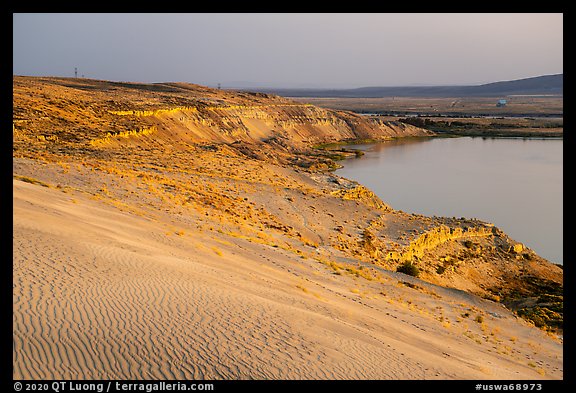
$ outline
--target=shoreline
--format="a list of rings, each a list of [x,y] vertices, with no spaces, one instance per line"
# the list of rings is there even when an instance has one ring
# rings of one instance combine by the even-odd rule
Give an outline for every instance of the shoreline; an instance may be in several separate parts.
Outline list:
[[[330,140],[429,134],[427,130],[392,122],[365,123],[359,116],[298,105],[280,98],[234,94],[187,85],[186,95],[174,87],[168,101],[144,84],[132,89],[100,82],[96,89],[73,89],[68,84],[96,82],[54,79],[15,78],[14,107],[22,121],[13,125],[14,279],[14,373],[15,379],[124,378],[199,379],[332,379],[562,379],[562,316],[550,314],[538,329],[536,315],[522,320],[503,304],[518,301],[518,310],[541,310],[544,303],[560,303],[555,284],[562,283],[562,270],[521,246],[497,228],[475,219],[424,216],[394,210],[363,185],[334,175],[329,169],[335,162],[314,146]],[[191,100],[206,100],[208,95],[224,104],[190,109]],[[401,273],[408,261],[419,270]],[[31,110],[44,104],[42,118]],[[44,83],[41,95],[33,95],[38,83]],[[59,106],[60,97],[68,98],[66,110]],[[146,107],[131,107],[136,96]],[[123,132],[105,134],[111,125]],[[107,106],[112,93],[117,107]]]
[[[405,140],[412,139],[447,138],[469,137],[476,138],[513,139],[546,140],[563,140],[563,132],[556,133],[548,133],[544,134],[539,132],[529,133],[524,131],[514,132],[505,131],[499,132],[496,130],[475,132],[465,131],[459,132],[452,130],[438,130],[428,129],[436,133],[434,135],[399,137],[394,137],[386,139],[361,139],[327,143],[319,145],[312,146],[313,150],[324,152],[319,154],[334,161],[335,165],[328,167],[328,171],[333,172],[344,167],[338,162],[355,158],[361,158],[365,154],[363,150],[357,149],[348,149],[347,146],[380,144],[397,139],[401,139]]]
[[[493,138],[511,138],[534,139],[563,139],[563,130],[543,132],[539,130],[530,131],[523,129],[510,130],[504,129],[476,130],[466,130],[448,129],[431,127],[430,130],[436,132],[440,136],[463,136]]]
[[[556,204],[550,205],[550,214],[541,217],[542,225],[550,229],[550,233],[540,231],[538,227],[524,227],[518,222],[526,222],[526,217],[535,216],[540,212],[524,208],[528,202],[533,206],[541,202],[542,209],[546,212],[545,194],[538,194],[542,199],[532,197],[533,192],[521,183],[498,182],[498,187],[493,189],[491,179],[481,176],[472,178],[466,177],[455,177],[446,160],[441,168],[436,167],[430,175],[446,168],[445,174],[439,175],[433,183],[442,182],[445,195],[457,195],[461,202],[458,206],[446,205],[436,195],[435,190],[429,190],[430,196],[424,193],[422,197],[410,196],[410,202],[405,202],[403,195],[417,192],[410,184],[403,188],[401,182],[404,173],[413,175],[411,183],[429,181],[419,176],[418,168],[410,165],[414,160],[421,164],[417,155],[409,152],[408,146],[413,146],[426,156],[433,157],[435,151],[439,149],[451,155],[459,157],[461,171],[468,165],[467,156],[459,151],[464,151],[476,154],[479,147],[485,145],[481,140],[494,140],[492,149],[500,149],[497,140],[509,140],[510,156],[518,158],[519,149],[529,151],[533,154],[542,154],[541,159],[556,161],[556,169],[561,171],[561,159],[558,167],[557,154],[544,154],[548,149],[544,146],[557,146],[554,151],[561,155],[563,138],[477,136],[440,134],[435,136],[418,138],[431,143],[435,140],[435,145],[415,145],[400,138],[394,144],[390,141],[359,146],[347,145],[341,148],[331,147],[345,157],[338,161],[339,166],[334,173],[357,181],[376,192],[384,200],[390,203],[393,208],[430,215],[437,214],[448,216],[482,217],[490,222],[505,227],[515,239],[539,250],[550,262],[562,264],[562,241],[557,243],[559,232],[551,238],[552,228],[561,228],[561,209],[555,208]],[[495,200],[486,206],[485,198],[475,199],[475,194],[465,192],[470,186],[476,189],[478,184],[482,184],[481,189],[497,190],[502,199]],[[514,179],[522,175],[522,171],[514,172],[505,165],[501,168],[492,168],[489,161],[485,163],[489,172],[498,172],[500,178],[509,177]],[[547,190],[546,195],[554,190],[555,200],[561,200],[561,183],[555,182],[555,188]],[[449,140],[454,138],[464,138],[449,151],[437,146],[448,146]],[[516,207],[516,202],[520,199],[509,199],[512,194],[519,198],[526,198],[523,204]],[[368,160],[360,162],[347,160],[365,156],[369,156]],[[510,209],[509,213],[497,207],[504,202]],[[399,148],[405,148],[407,158],[395,157],[405,152]],[[520,162],[509,161],[514,168],[519,168]],[[391,172],[384,163],[388,163],[397,169]],[[346,152],[355,150],[365,153],[354,155]],[[526,192],[530,191],[530,195],[516,192],[519,187]],[[539,182],[545,179],[533,177],[529,181]],[[554,177],[561,172],[553,171],[548,174]],[[534,141],[530,146],[520,141]],[[509,152],[499,150],[504,161],[504,155]],[[538,148],[528,146],[544,147],[544,153]],[[540,190],[536,185],[534,190],[537,194]],[[551,216],[555,217],[554,221],[547,221]],[[546,183],[550,179],[546,176]]]

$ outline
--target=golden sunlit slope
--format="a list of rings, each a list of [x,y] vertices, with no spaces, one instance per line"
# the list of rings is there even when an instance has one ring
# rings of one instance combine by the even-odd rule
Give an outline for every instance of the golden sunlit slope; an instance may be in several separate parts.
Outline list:
[[[118,144],[169,145],[177,148],[189,143],[223,143],[241,142],[248,143],[269,142],[294,148],[329,142],[357,139],[385,139],[393,136],[428,135],[428,131],[401,123],[380,121],[347,112],[328,110],[278,97],[264,94],[221,90],[183,83],[137,84],[66,78],[36,78],[15,76],[13,80],[14,130],[14,150],[24,155],[34,151],[45,151],[57,152],[62,146],[88,151]]]
[[[428,134],[423,129],[394,123],[379,123],[350,113],[325,110],[272,96],[216,90],[188,84],[134,84],[75,79],[14,77],[13,175],[14,207],[13,267],[14,377],[55,379],[110,378],[247,378],[366,378],[370,379],[469,378],[562,378],[562,269],[543,259],[490,224],[472,219],[422,216],[393,209],[364,186],[324,170],[334,166],[330,152],[311,148],[314,144]]]
[[[229,233],[213,210],[208,217],[193,209],[180,216],[168,201],[161,205],[170,209],[151,208],[142,215],[110,205],[112,201],[69,188],[65,191],[14,179],[14,204],[13,375],[14,379],[196,379],[521,379],[562,379],[562,342],[520,320],[499,304],[458,291],[434,285],[410,277],[338,257],[327,246],[290,248],[275,230],[268,229],[259,237]],[[98,172],[87,172],[85,177],[103,180],[108,176]],[[76,177],[75,169],[71,167],[70,177]],[[139,207],[128,198],[129,207]],[[297,208],[306,211],[304,203]]]
[[[320,244],[324,238],[339,252],[396,270],[402,264],[418,261],[422,277],[428,281],[454,287],[522,306],[517,300],[543,292],[557,296],[561,292],[562,270],[539,257],[530,250],[514,251],[515,242],[490,224],[467,220],[435,219],[395,211],[362,186],[330,174],[319,176],[313,172],[335,167],[329,152],[309,148],[316,144],[360,139],[381,140],[393,137],[429,135],[427,130],[399,123],[380,121],[347,112],[328,110],[265,94],[221,90],[183,83],[140,84],[66,78],[15,77],[13,92],[14,119],[13,134],[14,157],[55,162],[66,167],[81,164],[78,176],[87,170],[101,170],[118,175],[122,185],[114,195],[113,188],[90,190],[106,197],[126,201],[127,180],[143,180],[147,189],[160,197],[158,209],[166,209],[174,202],[217,209],[216,216],[258,228],[263,226],[308,244]],[[291,205],[298,204],[299,196],[330,194],[326,200],[318,201],[319,207],[300,216],[303,222],[291,220],[280,208],[288,197]],[[369,209],[371,219],[336,220],[330,203],[343,200],[355,201]],[[312,217],[321,211],[331,224],[322,223],[311,229]],[[256,194],[261,203],[257,211],[246,201]],[[546,315],[546,320],[559,320],[555,311]],[[248,189],[241,199],[237,193],[247,185]],[[287,190],[299,190],[296,198],[292,192],[279,198]],[[295,173],[294,168],[307,170],[308,174]],[[36,174],[35,170],[20,173],[27,176]]]

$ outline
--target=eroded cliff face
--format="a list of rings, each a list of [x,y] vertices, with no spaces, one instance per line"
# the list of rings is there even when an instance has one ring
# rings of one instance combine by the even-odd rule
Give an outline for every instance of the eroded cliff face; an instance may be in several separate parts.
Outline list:
[[[294,149],[306,148],[315,144],[360,139],[382,140],[393,137],[431,135],[429,131],[403,123],[385,122],[351,113],[324,109],[275,96],[218,90],[189,84],[167,84],[147,85],[75,79],[13,77],[14,97],[13,136],[15,152],[25,155],[27,151],[39,150],[55,151],[64,144],[74,148],[105,149],[112,146],[136,144],[146,147],[171,146],[178,149],[186,144],[211,143],[232,143],[259,144],[273,142]],[[58,139],[57,147],[53,142]]]
[[[386,260],[405,262],[422,258],[425,253],[433,250],[443,243],[463,239],[469,239],[481,237],[484,238],[491,236],[493,234],[493,230],[490,225],[483,225],[471,226],[466,228],[458,227],[451,227],[443,225],[430,229],[411,242],[399,252],[389,252],[386,256]]]
[[[201,230],[240,236],[258,242],[273,237],[275,246],[328,263],[337,259],[364,263],[394,271],[406,263],[414,265],[426,281],[467,291],[502,302],[526,313],[548,312],[550,299],[555,300],[553,310],[561,310],[562,270],[515,242],[490,224],[472,220],[422,216],[394,210],[362,185],[331,174],[334,163],[329,153],[311,147],[321,144],[361,139],[382,140],[393,137],[430,135],[428,131],[402,123],[386,122],[346,112],[328,110],[274,96],[217,90],[189,84],[138,84],[69,79],[13,77],[13,156],[20,175],[35,178],[46,184],[57,176],[59,189],[73,188],[118,206],[133,204],[130,208],[144,204],[158,210],[173,210],[180,220],[199,214],[208,221]],[[55,172],[43,178],[39,168],[49,167]],[[561,327],[561,320],[550,314],[554,322],[550,326]]]
[[[362,139],[384,140],[393,137],[417,136],[432,135],[429,131],[399,122],[388,122],[351,113],[328,110],[308,104],[277,102],[278,98],[272,96],[267,103],[253,104],[248,101],[244,104],[232,105],[201,105],[142,111],[109,111],[114,115],[136,118],[159,129],[182,134],[191,143],[208,142],[218,142],[231,143],[240,141],[256,143],[268,141],[272,138],[283,138],[289,145],[300,147],[329,142]]]

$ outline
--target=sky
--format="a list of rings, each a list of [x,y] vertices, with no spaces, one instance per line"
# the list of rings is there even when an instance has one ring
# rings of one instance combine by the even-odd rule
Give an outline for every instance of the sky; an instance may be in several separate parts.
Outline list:
[[[208,13],[190,14],[144,13],[99,14],[15,13],[13,17],[13,75],[74,77],[75,67],[79,77],[117,81],[142,82],[188,82],[214,87],[219,84],[223,87],[349,88],[373,86],[469,85],[563,73],[563,13],[505,13],[425,14],[375,13]]]

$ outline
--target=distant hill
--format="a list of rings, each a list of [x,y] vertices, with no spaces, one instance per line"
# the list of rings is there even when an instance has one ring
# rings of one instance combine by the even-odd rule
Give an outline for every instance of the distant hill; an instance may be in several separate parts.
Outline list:
[[[527,95],[563,95],[563,74],[555,74],[509,81],[503,81],[480,85],[458,86],[429,86],[417,87],[411,86],[401,87],[367,87],[351,89],[283,89],[279,88],[271,89],[250,89],[254,91],[289,97],[337,97],[360,98],[391,97],[455,97],[488,96]]]

